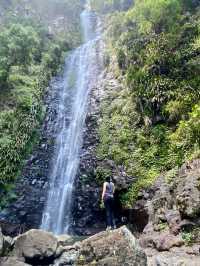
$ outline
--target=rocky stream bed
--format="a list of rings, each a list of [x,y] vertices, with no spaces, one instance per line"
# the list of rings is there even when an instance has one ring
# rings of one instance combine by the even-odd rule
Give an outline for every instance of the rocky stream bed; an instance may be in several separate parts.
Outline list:
[[[127,228],[124,226],[120,228],[112,231],[104,231],[85,239],[76,238],[68,235],[64,235],[56,236],[41,230],[31,230],[14,238],[7,237],[0,233],[0,252],[1,254],[0,265],[5,266],[23,266],[27,265],[38,266],[44,265],[53,266],[68,266],[72,265],[77,266],[81,265],[86,266],[92,265],[103,266],[163,266],[168,265],[175,266],[190,265],[195,266],[199,266],[200,256],[196,254],[195,247],[177,249],[175,248],[169,251],[159,252],[150,248],[142,249],[139,242]],[[181,244],[181,240],[177,241],[172,239],[170,241],[171,244],[176,242],[177,246]],[[165,244],[159,242],[159,236],[157,239],[157,247]],[[169,241],[166,237],[165,239]]]

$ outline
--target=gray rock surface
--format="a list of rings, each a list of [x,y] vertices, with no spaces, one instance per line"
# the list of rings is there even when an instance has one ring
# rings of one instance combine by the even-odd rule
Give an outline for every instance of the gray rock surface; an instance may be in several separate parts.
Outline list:
[[[167,230],[168,231],[160,232],[153,232],[153,231],[148,234],[144,234],[144,235],[140,237],[139,242],[142,248],[146,249],[147,248],[151,247],[156,249],[159,251],[167,251],[174,247],[179,247],[184,245],[184,241],[181,236],[182,235],[176,235],[176,236],[172,234]]]
[[[24,259],[20,259],[16,257],[7,257],[3,258],[0,258],[0,266],[28,266],[31,265],[26,263],[22,260]]]
[[[75,243],[73,246],[68,246],[64,247],[64,251],[60,257],[56,259],[53,265],[55,266],[74,265],[80,265],[87,266],[91,265],[106,266],[125,266],[123,265],[132,266],[143,266],[147,265],[147,259],[145,254],[140,247],[136,239],[125,226],[120,228],[113,231],[104,231],[99,233],[80,242]]]
[[[200,257],[190,256],[183,254],[175,254],[171,253],[167,252],[169,253],[161,253],[154,256],[148,261],[148,266],[199,266],[200,264]]]
[[[140,247],[136,239],[125,226],[113,231],[103,232],[93,236],[87,239],[82,242],[79,254],[79,259],[78,263],[81,265],[95,265],[96,261],[96,265],[123,266],[123,265],[132,266],[143,266],[147,265],[147,259],[145,254]]]
[[[154,240],[155,242],[155,246],[158,251],[167,251],[171,249],[173,247],[179,247],[183,245],[184,245],[184,241],[180,235],[179,236],[175,236],[167,232],[161,234]]]
[[[199,232],[200,196],[200,160],[197,159],[185,164],[174,172],[172,178],[168,179],[169,173],[158,178],[153,186],[141,192],[140,198],[133,209],[137,210],[138,203],[142,209],[147,211],[148,221],[140,237],[139,242],[141,246],[146,252],[148,259],[148,265],[153,266],[200,266],[200,249]],[[188,232],[188,236],[191,237],[191,247],[187,247],[186,242],[182,238],[184,229]]]
[[[39,230],[38,230],[33,229],[20,236],[15,239],[15,243],[13,253],[15,256],[20,258],[23,257],[27,260],[31,262],[37,261],[41,261],[53,260],[55,256],[58,245],[57,238],[50,233]]]
[[[53,266],[57,266],[72,265],[76,265],[76,263],[78,259],[79,255],[80,246],[79,244],[75,244],[72,246],[68,246],[63,248],[63,252],[62,252],[61,256],[58,257],[54,262]]]
[[[176,205],[182,216],[186,217],[193,218],[197,217],[200,213],[200,160],[196,160],[192,164],[188,164],[188,168],[187,169],[187,165],[184,165],[181,170],[181,174],[183,174],[178,177],[180,177],[176,182],[177,185],[176,190]]]
[[[153,231],[160,231],[164,228],[168,227],[172,234],[177,235],[180,231],[182,229],[194,227],[194,226],[199,224],[198,219],[200,212],[200,160],[198,159],[186,164],[184,164],[181,168],[176,170],[173,178],[169,181],[167,178],[168,173],[164,176],[160,176],[152,187],[145,190],[141,192],[140,198],[133,207],[133,211],[135,210],[136,213],[142,209],[146,212],[146,216],[148,216],[147,224],[143,230],[145,233],[151,229]],[[141,207],[138,209],[138,205]]]
[[[109,172],[116,184],[117,192],[129,188],[132,183],[134,178],[126,173],[123,166],[117,166],[113,160],[101,160],[97,155],[97,147],[99,143],[99,126],[101,122],[103,108],[102,110],[103,103],[107,101],[112,102],[113,98],[113,92],[120,91],[123,85],[121,81],[116,79],[114,74],[105,70],[100,74],[99,81],[94,88],[90,91],[88,112],[86,118],[86,125],[83,139],[84,139],[80,162],[79,172],[76,179],[75,184],[74,197],[77,201],[74,201],[73,212],[74,227],[73,230],[78,234],[87,235],[91,235],[103,230],[105,227],[105,217],[104,212],[100,209],[102,185],[97,180],[97,176],[102,175],[102,172]],[[121,224],[121,216],[117,195],[116,196],[116,205],[118,207],[116,214],[119,226]],[[102,52],[105,48],[101,48]]]
[[[60,235],[56,236],[56,238],[57,240],[59,245],[64,246],[69,245],[73,243],[73,238],[69,235]]]

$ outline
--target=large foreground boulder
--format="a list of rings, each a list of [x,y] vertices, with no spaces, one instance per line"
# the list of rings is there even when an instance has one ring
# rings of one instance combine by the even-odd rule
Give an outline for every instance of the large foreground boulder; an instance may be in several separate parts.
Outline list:
[[[102,232],[87,239],[81,242],[81,247],[79,253],[78,265],[82,265],[115,266],[143,266],[147,265],[147,259],[145,253],[141,249],[138,244],[136,239],[128,229],[124,226],[116,230],[108,232]]]
[[[23,234],[16,238],[13,253],[14,256],[21,258],[21,257],[25,258],[26,261],[35,264],[33,263],[40,262],[51,262],[54,260],[58,245],[58,243],[56,237],[52,234],[41,230],[37,230],[33,229]]]
[[[128,229],[125,226],[118,229],[111,231],[104,231],[89,238],[80,242],[78,242],[71,246],[66,246],[63,248],[63,252],[61,256],[55,260],[53,265],[57,266],[72,265],[78,265],[87,266],[91,265],[102,266],[147,266],[147,258],[145,253],[140,248],[136,239]]]

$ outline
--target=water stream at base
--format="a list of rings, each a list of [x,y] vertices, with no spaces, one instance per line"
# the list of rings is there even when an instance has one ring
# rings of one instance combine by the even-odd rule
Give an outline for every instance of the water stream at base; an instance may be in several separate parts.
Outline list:
[[[81,15],[81,23],[84,35],[84,44],[72,52],[70,56],[66,59],[64,75],[62,80],[59,85],[59,103],[57,125],[57,134],[54,154],[52,156],[52,170],[49,178],[50,186],[46,205],[43,214],[41,228],[48,231],[51,231],[56,234],[67,233],[69,232],[71,217],[72,196],[74,180],[76,176],[79,165],[80,152],[83,139],[83,132],[87,110],[88,97],[91,87],[95,84],[98,73],[98,69],[97,58],[98,56],[96,47],[99,39],[96,28],[96,16],[87,6]]]

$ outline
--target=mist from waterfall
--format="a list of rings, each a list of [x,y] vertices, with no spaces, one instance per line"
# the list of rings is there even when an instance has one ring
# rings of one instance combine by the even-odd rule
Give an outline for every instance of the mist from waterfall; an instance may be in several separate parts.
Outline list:
[[[42,219],[41,228],[45,230],[54,232],[55,234],[68,233],[69,231],[71,220],[71,213],[73,186],[79,165],[80,153],[83,141],[83,131],[85,123],[85,119],[87,111],[88,97],[91,87],[95,84],[98,73],[96,46],[99,38],[96,28],[96,16],[86,5],[86,9],[81,13],[81,24],[83,31],[84,44],[72,52],[70,56],[67,57],[65,65],[65,69],[62,81],[57,85],[59,90],[59,105],[57,123],[57,134],[55,146],[55,151],[52,157],[52,169],[49,178],[50,186],[47,200]]]

